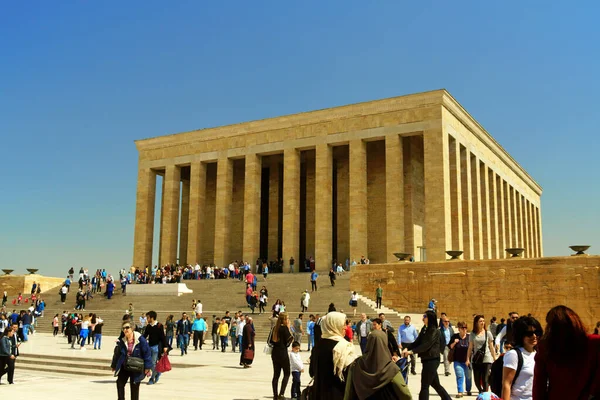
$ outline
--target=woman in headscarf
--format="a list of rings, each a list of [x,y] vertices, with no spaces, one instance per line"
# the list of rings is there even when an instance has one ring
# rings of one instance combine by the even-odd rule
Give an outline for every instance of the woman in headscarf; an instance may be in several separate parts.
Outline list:
[[[246,323],[244,326],[242,336],[242,348],[240,362],[244,368],[249,368],[253,361],[255,352],[255,327],[254,329],[253,321],[251,317],[246,317]]]
[[[368,336],[365,354],[358,359],[350,368],[349,370],[345,393],[344,400],[362,400],[366,399],[371,400],[401,400],[412,399],[410,392],[399,369],[393,360],[388,347],[388,335],[382,331],[374,330]]]
[[[432,387],[443,400],[449,400],[451,399],[446,390],[441,386],[437,372],[440,362],[440,332],[438,328],[437,317],[433,311],[427,310],[423,316],[423,320],[424,326],[415,341],[409,345],[410,351],[405,348],[403,355],[405,357],[410,354],[418,354],[423,365],[421,379],[421,389],[419,395],[419,400],[429,400],[429,388]]]
[[[354,351],[354,345],[344,339],[344,332],[346,315],[338,312],[331,312],[322,318],[321,325],[322,335],[321,339],[315,346],[312,351],[309,372],[310,376],[314,378],[312,390],[312,394],[316,399],[339,400],[343,400],[345,391],[345,375],[347,372],[347,367],[355,360],[357,356]]]

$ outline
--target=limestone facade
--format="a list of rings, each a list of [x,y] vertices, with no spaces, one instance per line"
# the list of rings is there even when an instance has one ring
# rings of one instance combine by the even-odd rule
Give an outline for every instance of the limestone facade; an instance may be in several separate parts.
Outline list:
[[[436,298],[439,312],[445,312],[454,324],[458,321],[465,321],[471,330],[474,314],[483,314],[488,322],[492,316],[507,318],[508,312],[515,311],[523,315],[530,313],[544,325],[546,313],[554,306],[562,304],[574,309],[584,321],[588,328],[593,328],[600,317],[600,256],[569,256],[565,257],[517,258],[493,260],[457,260],[438,262],[373,264],[357,266],[351,273],[351,289],[370,298],[374,298],[377,286],[381,283],[383,290],[383,304],[396,310],[409,313],[420,313],[426,310],[430,299]]]
[[[314,257],[319,269],[329,268],[331,260],[359,259],[364,256],[376,263],[394,261],[393,252],[412,253],[416,260],[440,261],[446,259],[445,250],[463,250],[466,260],[506,258],[506,247],[524,247],[526,257],[542,257],[542,244],[540,202],[541,188],[446,90],[434,91],[233,125],[199,130],[135,141],[139,154],[133,265],[138,266],[174,263],[213,263],[221,267],[233,260],[282,259]],[[160,211],[159,260],[153,260],[154,215]],[[161,211],[154,210],[158,182],[162,182]]]

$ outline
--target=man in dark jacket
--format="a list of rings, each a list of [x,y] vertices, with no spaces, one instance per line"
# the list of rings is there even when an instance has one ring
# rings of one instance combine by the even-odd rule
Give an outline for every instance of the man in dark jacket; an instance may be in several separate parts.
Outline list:
[[[168,346],[163,325],[156,320],[158,314],[154,311],[149,311],[146,315],[148,324],[145,329],[143,335],[147,340],[151,351],[152,363],[152,375],[148,383],[150,385],[158,382],[161,374],[156,372],[155,368],[157,360],[160,358],[159,355],[166,354],[168,350]]]

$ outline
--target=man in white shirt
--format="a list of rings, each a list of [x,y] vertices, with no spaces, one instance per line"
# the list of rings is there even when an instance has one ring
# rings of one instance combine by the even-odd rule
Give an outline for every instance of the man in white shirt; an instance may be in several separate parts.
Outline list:
[[[197,301],[197,303],[194,311],[196,315],[197,314],[202,314],[203,312],[203,306],[199,298]]]
[[[242,350],[242,342],[243,330],[246,323],[245,317],[242,313],[239,318],[238,324],[237,327],[237,336],[239,351],[241,354]]]

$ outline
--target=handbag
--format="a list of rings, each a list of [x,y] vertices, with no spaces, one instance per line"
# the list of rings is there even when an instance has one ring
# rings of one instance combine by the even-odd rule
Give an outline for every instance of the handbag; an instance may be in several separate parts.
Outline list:
[[[477,350],[477,351],[474,356],[473,354],[472,363],[475,364],[482,364],[484,360],[488,343],[487,331],[485,331],[484,339],[484,343],[481,348]]]
[[[264,354],[270,355],[272,354],[273,346],[271,342],[272,338],[273,330],[275,328],[272,328],[268,336],[266,345],[264,346],[263,351]]]
[[[167,372],[171,370],[172,368],[167,354],[164,354],[157,362],[155,368],[156,372],[161,373]]]
[[[142,358],[136,357],[127,356],[124,367],[126,371],[137,373],[143,373],[144,369],[144,361]]]
[[[313,384],[314,378],[312,378],[306,387],[301,391],[301,395],[300,399],[303,400],[311,400],[316,399],[316,397],[313,392]]]
[[[245,349],[243,352],[243,359],[248,360],[253,360],[254,358],[254,350],[250,349]]]
[[[454,362],[455,349],[457,344],[452,348],[450,349],[447,358],[448,362],[450,363]]]

